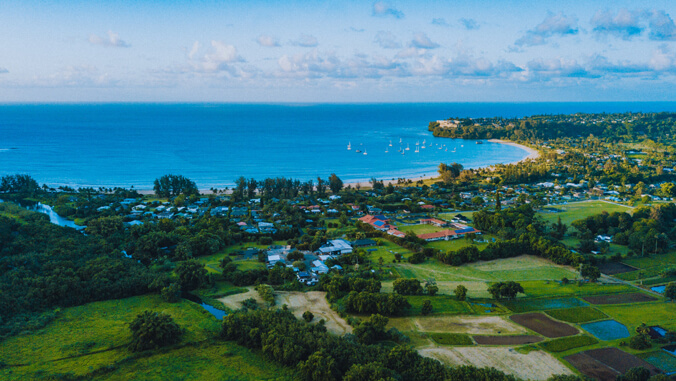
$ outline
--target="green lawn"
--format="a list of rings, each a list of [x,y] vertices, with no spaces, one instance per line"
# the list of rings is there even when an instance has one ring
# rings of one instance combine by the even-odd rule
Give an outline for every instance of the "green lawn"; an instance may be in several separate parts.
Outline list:
[[[573,221],[585,218],[592,215],[598,214],[604,211],[609,213],[616,212],[632,212],[632,208],[626,206],[614,204],[602,201],[584,201],[582,202],[572,202],[567,204],[550,206],[543,208],[546,211],[553,211],[551,212],[541,212],[537,214],[546,222],[557,222],[560,216],[563,223],[569,225],[569,233],[572,228],[570,226]],[[560,212],[555,212],[557,210]]]
[[[405,233],[411,231],[417,235],[429,233],[437,232],[450,229],[449,227],[438,227],[434,225],[428,224],[416,224],[418,225],[399,226],[399,230]]]
[[[367,258],[371,260],[374,264],[378,264],[379,257],[382,257],[385,264],[391,264],[395,258],[393,254],[397,253],[401,254],[405,258],[413,253],[409,250],[397,245],[389,240],[383,239],[377,239],[381,244],[380,246],[376,246],[366,247],[362,248],[367,251]]]
[[[46,327],[32,334],[12,337],[0,342],[0,361],[8,365],[0,369],[0,379],[64,378],[64,374],[87,378],[94,371],[97,377],[116,379],[183,379],[195,377],[195,372],[205,375],[216,374],[241,379],[238,371],[246,369],[253,375],[259,374],[261,378],[253,376],[245,379],[295,379],[290,372],[266,361],[255,353],[231,343],[213,342],[220,329],[220,323],[197,304],[184,300],[173,304],[164,302],[159,296],[149,295],[87,304],[83,306],[64,309],[56,319]],[[128,323],[145,309],[169,313],[185,331],[180,345],[143,356],[134,355],[126,348],[131,339]],[[15,367],[15,363],[26,366]]]

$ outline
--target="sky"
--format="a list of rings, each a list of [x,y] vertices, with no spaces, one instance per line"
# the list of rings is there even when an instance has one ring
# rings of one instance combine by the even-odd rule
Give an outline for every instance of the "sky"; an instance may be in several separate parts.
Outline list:
[[[1,0],[0,13],[0,103],[25,102],[496,102],[573,101],[676,101],[676,1],[476,1],[454,0],[432,1],[321,1],[195,0],[191,1],[129,0]]]

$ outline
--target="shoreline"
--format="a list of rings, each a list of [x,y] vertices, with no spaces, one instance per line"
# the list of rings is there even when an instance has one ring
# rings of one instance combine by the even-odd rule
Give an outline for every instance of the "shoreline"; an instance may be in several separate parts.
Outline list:
[[[489,142],[507,145],[520,148],[529,153],[527,156],[517,161],[506,163],[493,164],[488,166],[476,168],[478,169],[485,168],[490,169],[496,165],[514,165],[527,160],[534,160],[540,157],[540,152],[535,149],[512,141],[496,139],[488,139],[487,141]],[[370,182],[366,181],[367,182],[348,182],[344,183],[345,188],[349,185],[354,188],[357,184],[361,187],[367,188],[371,186]],[[406,180],[410,180],[414,183],[421,180],[428,180],[437,178],[440,176],[436,175],[434,176],[423,176],[410,178],[406,178]],[[383,184],[386,186],[392,183],[396,185],[398,180],[383,180]],[[481,138],[476,140],[482,140]]]
[[[533,148],[507,140],[493,139],[486,140],[489,142],[513,146],[522,149],[528,153],[527,156],[517,161],[506,163],[493,164],[483,167],[476,168],[478,169],[485,168],[491,169],[490,168],[496,165],[510,165],[517,164],[524,161],[540,157],[540,152]],[[410,180],[414,183],[421,180],[425,181],[426,180],[434,179],[439,177],[435,169],[434,171],[435,175],[428,175],[408,178],[404,177],[405,180]],[[344,187],[350,186],[354,188],[358,185],[362,188],[370,188],[372,184],[368,181],[356,181],[352,182],[345,182]],[[398,176],[394,175],[388,176],[388,180],[383,179],[383,184],[386,186],[391,183],[397,185]],[[153,195],[155,191],[151,188],[146,189],[134,188],[139,194],[146,195]],[[210,188],[202,188],[198,190],[201,195],[213,194]],[[226,194],[232,194],[232,187],[228,187]],[[393,177],[396,180],[392,180]]]

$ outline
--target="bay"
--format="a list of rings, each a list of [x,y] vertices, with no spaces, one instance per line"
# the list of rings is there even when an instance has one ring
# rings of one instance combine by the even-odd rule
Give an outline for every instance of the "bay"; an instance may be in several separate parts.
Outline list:
[[[344,182],[366,181],[373,177],[380,179],[407,178],[435,175],[439,162],[459,162],[468,169],[522,160],[529,153],[517,147],[489,142],[482,144],[456,139],[434,138],[426,128],[430,121],[452,117],[518,117],[537,114],[556,114],[582,112],[676,111],[676,102],[645,102],[599,103],[427,103],[387,104],[12,104],[0,105],[0,175],[20,173],[31,174],[40,184],[79,186],[133,186],[137,189],[151,189],[154,178],[170,173],[184,175],[196,181],[200,188],[232,186],[239,176],[260,179],[281,176],[304,180],[324,178],[335,172]],[[425,141],[426,148],[415,154],[416,144]],[[398,150],[408,148],[402,156]]]

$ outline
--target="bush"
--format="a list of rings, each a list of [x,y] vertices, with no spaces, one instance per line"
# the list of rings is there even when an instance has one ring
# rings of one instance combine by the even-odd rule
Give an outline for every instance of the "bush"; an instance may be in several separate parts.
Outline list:
[[[651,346],[650,340],[648,335],[642,334],[641,334],[631,337],[631,338],[629,342],[629,347],[636,350],[644,350],[650,348]]]
[[[132,335],[132,340],[130,344],[130,349],[137,352],[161,347],[173,344],[179,342],[182,334],[182,329],[176,324],[171,316],[165,313],[149,311],[146,310],[135,318],[129,325]]]
[[[241,302],[242,306],[242,308],[246,310],[256,310],[258,307],[257,301],[253,298],[249,298]]]
[[[432,312],[433,306],[432,308],[432,304],[430,300],[424,300],[422,304],[421,311],[422,315],[427,315]]]
[[[313,313],[309,311],[305,311],[302,316],[305,321],[309,323],[310,322],[314,319],[314,315]]]
[[[161,294],[164,300],[170,303],[174,303],[179,301],[181,296],[181,286],[177,283],[172,283],[165,287],[161,288]]]

